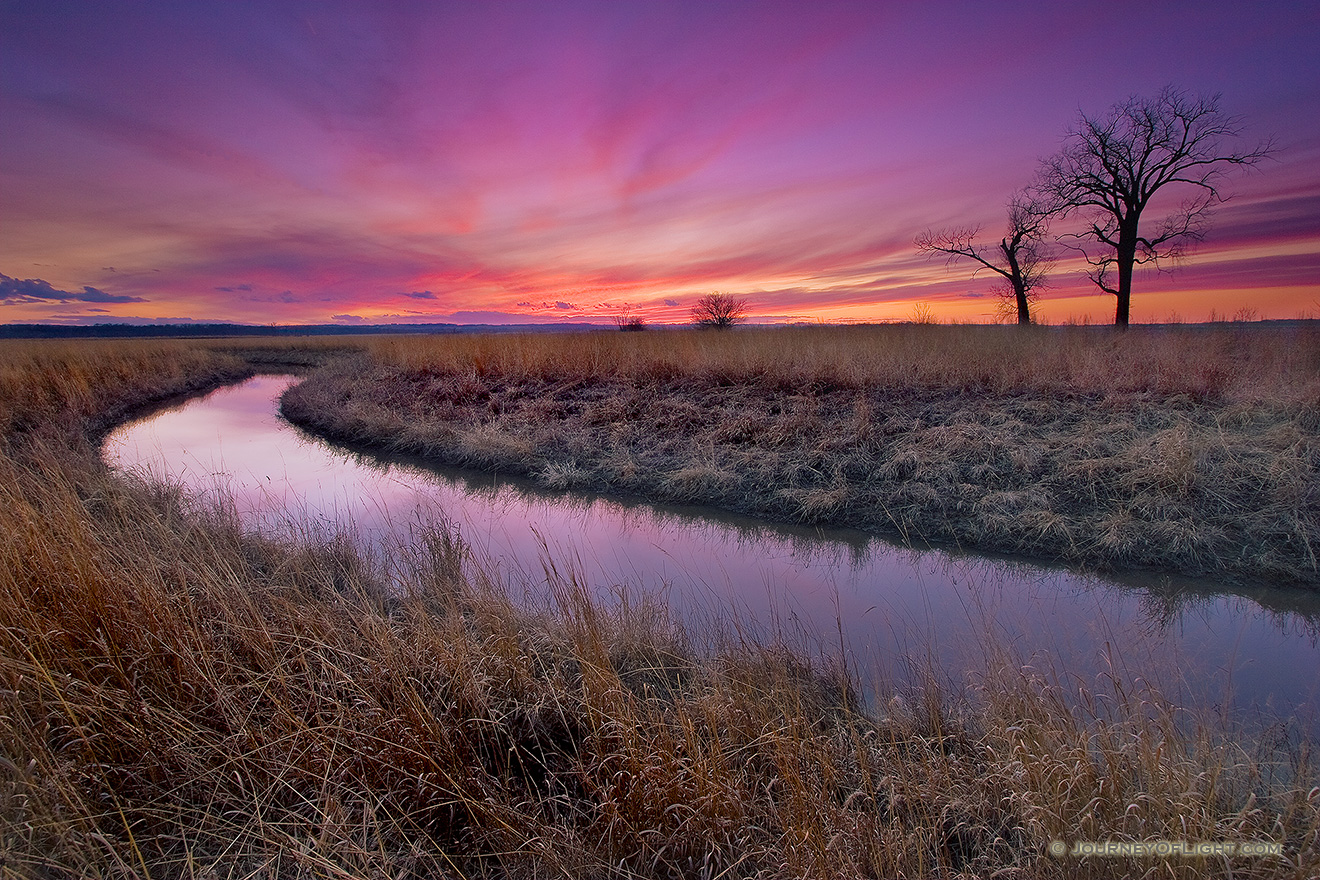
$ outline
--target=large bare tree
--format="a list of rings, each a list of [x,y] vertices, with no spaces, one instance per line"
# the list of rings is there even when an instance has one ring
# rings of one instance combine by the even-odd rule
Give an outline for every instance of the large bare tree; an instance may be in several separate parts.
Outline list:
[[[1008,229],[998,244],[979,244],[975,242],[980,227],[962,227],[933,232],[929,230],[916,237],[915,244],[918,251],[929,255],[948,254],[948,264],[965,258],[979,264],[972,276],[986,268],[1002,277],[1003,284],[998,292],[1015,311],[1018,325],[1031,324],[1030,304],[1035,299],[1037,290],[1044,285],[1046,273],[1052,263],[1043,240],[1050,213],[1025,194],[1018,194],[1011,199],[1008,206]]]
[[[727,329],[745,320],[748,310],[748,299],[721,292],[714,292],[702,296],[692,308],[691,313],[693,320],[698,326]]]
[[[1219,186],[1225,174],[1238,166],[1253,166],[1274,150],[1269,141],[1250,149],[1231,149],[1230,142],[1242,134],[1242,119],[1225,114],[1219,107],[1220,96],[1200,97],[1168,86],[1153,98],[1133,97],[1096,117],[1081,114],[1059,154],[1043,161],[1035,187],[1038,197],[1052,204],[1061,216],[1079,215],[1086,221],[1084,230],[1060,238],[1082,254],[1091,268],[1087,275],[1102,290],[1117,297],[1115,324],[1123,328],[1128,325],[1134,266],[1181,258],[1191,244],[1203,239],[1211,207],[1222,198]],[[1180,205],[1151,228],[1141,229],[1142,216],[1156,194],[1167,187],[1185,194]]]

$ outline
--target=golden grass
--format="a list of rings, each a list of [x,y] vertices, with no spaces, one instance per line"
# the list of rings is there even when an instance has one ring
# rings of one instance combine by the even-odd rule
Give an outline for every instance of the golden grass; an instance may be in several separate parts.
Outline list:
[[[373,340],[364,358],[326,368],[285,395],[284,413],[297,423],[340,440],[530,476],[553,488],[577,487],[710,505],[786,520],[890,530],[909,538],[1061,560],[1101,568],[1143,567],[1320,586],[1320,329],[1310,326],[1130,330],[912,326],[499,336],[389,337]]]
[[[442,529],[386,557],[364,558],[343,535],[278,542],[250,534],[213,504],[165,486],[115,480],[100,467],[86,442],[112,413],[248,369],[236,356],[204,345],[119,345],[5,351],[4,380],[25,396],[7,402],[0,456],[0,875],[8,877],[841,877],[1018,876],[1305,877],[1320,871],[1320,782],[1309,753],[1288,737],[1236,744],[1233,731],[1196,725],[1118,667],[1106,690],[1065,697],[1060,684],[1004,657],[988,657],[972,700],[929,687],[895,695],[872,713],[857,705],[856,684],[840,667],[812,663],[781,648],[726,642],[709,649],[656,606],[606,607],[592,601],[570,571],[548,570],[553,606],[537,613],[508,601],[495,573],[477,570]],[[1284,858],[1053,860],[1044,847],[1055,839],[1277,840]]]
[[[1002,394],[1023,391],[1046,392],[1065,396],[1140,392],[1167,398],[1184,395],[1236,402],[1314,403],[1320,395],[1320,328],[1312,322],[1276,328],[1269,326],[1135,328],[1121,335],[1106,328],[890,325],[829,327],[743,328],[735,332],[682,330],[623,335],[615,333],[375,336],[366,344],[375,361],[407,373],[418,371],[575,379],[625,378],[635,380],[703,376],[720,381],[773,380],[790,392],[828,384],[934,390],[964,389]]]

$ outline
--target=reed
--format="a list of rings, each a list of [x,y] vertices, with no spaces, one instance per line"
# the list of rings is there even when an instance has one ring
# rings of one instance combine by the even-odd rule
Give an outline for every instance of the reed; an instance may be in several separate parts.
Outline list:
[[[214,499],[110,475],[96,461],[93,440],[109,414],[242,374],[250,364],[223,346],[117,345],[5,351],[4,380],[26,397],[6,398],[0,477],[0,875],[20,877],[544,877],[1037,876],[1306,877],[1320,871],[1320,780],[1309,752],[1291,736],[1237,742],[1238,731],[1196,723],[1117,667],[1103,689],[1064,698],[1062,683],[992,651],[967,694],[931,685],[887,695],[870,711],[857,702],[859,684],[842,663],[813,662],[784,648],[693,634],[653,603],[598,603],[570,569],[547,564],[545,609],[510,602],[501,573],[478,566],[442,527],[383,557],[359,553],[350,535],[314,532],[279,541],[248,532]],[[1282,858],[1056,860],[1045,854],[1050,839],[1270,840],[1285,845]]]

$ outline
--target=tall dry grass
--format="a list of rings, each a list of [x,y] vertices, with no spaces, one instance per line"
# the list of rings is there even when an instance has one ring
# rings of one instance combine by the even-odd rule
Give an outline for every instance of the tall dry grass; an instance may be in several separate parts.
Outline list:
[[[512,336],[378,339],[360,360],[323,370],[284,396],[283,412],[297,423],[340,440],[534,477],[553,488],[575,487],[711,505],[780,519],[888,530],[908,538],[1055,559],[1104,569],[1146,567],[1320,587],[1320,328],[1307,324],[1283,327],[1167,328],[1115,333],[1100,329],[915,326]]]
[[[701,377],[714,382],[770,381],[786,392],[833,386],[944,392],[962,390],[1001,395],[1030,392],[1064,397],[1142,394],[1166,400],[1183,396],[1217,403],[1320,404],[1320,323],[1301,322],[1277,327],[1258,324],[1140,328],[1117,334],[1108,328],[905,325],[743,328],[735,332],[684,330],[644,333],[517,334],[374,337],[367,345],[373,361],[406,374],[425,372],[545,378],[659,380]]]
[[[548,566],[549,607],[537,613],[506,600],[496,573],[474,570],[461,545],[440,529],[384,557],[363,556],[346,535],[308,533],[303,540],[274,541],[246,532],[223,508],[170,487],[113,479],[85,444],[104,416],[242,368],[224,352],[153,346],[14,356],[4,368],[30,395],[8,409],[6,425],[54,427],[7,436],[0,462],[0,875],[20,877],[841,877],[1016,876],[1305,877],[1320,871],[1320,783],[1310,753],[1289,739],[1234,743],[1232,731],[1196,725],[1117,667],[1108,682],[1064,699],[1061,682],[1038,676],[1006,656],[988,656],[973,700],[931,686],[893,695],[874,712],[863,711],[844,667],[814,664],[780,648],[725,642],[709,648],[654,606],[604,607],[592,601],[571,573]],[[1044,854],[1050,839],[1276,840],[1284,857],[1217,860],[1055,860]]]
[[[242,378],[261,368],[304,369],[323,364],[332,356],[361,350],[363,345],[339,339],[314,337],[294,340],[244,339],[124,341],[120,340],[45,341],[6,340],[0,348],[0,442],[11,447],[35,436],[70,444],[99,439],[105,431],[146,407]]]

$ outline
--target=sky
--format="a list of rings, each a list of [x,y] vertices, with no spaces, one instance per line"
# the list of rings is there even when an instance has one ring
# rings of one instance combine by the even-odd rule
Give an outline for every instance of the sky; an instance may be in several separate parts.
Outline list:
[[[1238,149],[1273,140],[1272,157],[1228,179],[1206,240],[1173,271],[1139,270],[1132,300],[1133,321],[1320,317],[1320,2],[879,2],[742,0],[494,2],[0,0],[0,322],[229,321],[258,324],[607,321],[625,313],[656,323],[685,322],[697,297],[716,290],[747,298],[753,321],[901,321],[926,311],[943,320],[989,321],[997,310],[993,275],[917,254],[912,241],[922,230],[977,225],[985,242],[1002,236],[1006,202],[1062,144],[1078,117],[1169,86],[1219,98],[1223,112],[1242,118]],[[1062,248],[1037,312],[1047,321],[1112,321],[1115,302],[1089,282]],[[1169,188],[1146,211],[1152,223],[1187,196]]]

